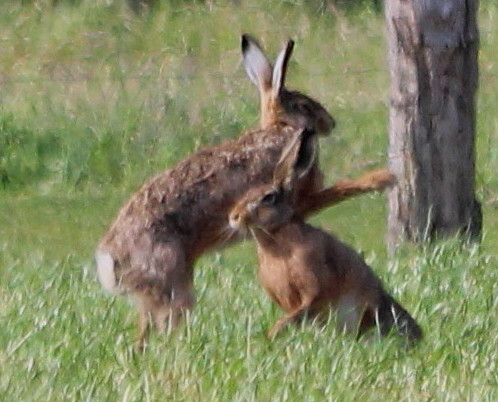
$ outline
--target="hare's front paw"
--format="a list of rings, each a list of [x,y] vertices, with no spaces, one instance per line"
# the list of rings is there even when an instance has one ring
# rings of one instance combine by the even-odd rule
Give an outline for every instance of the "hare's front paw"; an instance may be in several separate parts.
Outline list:
[[[267,333],[267,338],[270,340],[274,340],[275,338],[282,330],[288,322],[287,316],[284,316],[275,323],[270,329]]]
[[[369,172],[364,175],[358,179],[359,182],[362,187],[367,190],[380,191],[392,186],[396,183],[396,177],[387,169],[378,169]]]

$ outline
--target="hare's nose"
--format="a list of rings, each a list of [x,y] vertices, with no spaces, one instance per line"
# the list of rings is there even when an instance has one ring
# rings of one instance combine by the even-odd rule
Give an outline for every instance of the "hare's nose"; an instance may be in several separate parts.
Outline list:
[[[229,219],[229,223],[232,228],[234,229],[238,229],[240,225],[241,216],[237,213],[230,215]]]

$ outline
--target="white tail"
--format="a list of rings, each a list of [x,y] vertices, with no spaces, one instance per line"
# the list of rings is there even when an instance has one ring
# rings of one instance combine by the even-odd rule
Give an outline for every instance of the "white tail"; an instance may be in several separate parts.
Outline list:
[[[98,278],[104,290],[113,293],[120,293],[117,288],[117,284],[116,277],[114,270],[114,261],[112,257],[108,252],[101,250],[97,250],[95,257],[97,269]]]

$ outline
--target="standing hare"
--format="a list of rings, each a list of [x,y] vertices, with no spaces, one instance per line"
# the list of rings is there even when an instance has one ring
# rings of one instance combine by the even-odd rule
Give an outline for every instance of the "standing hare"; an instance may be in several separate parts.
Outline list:
[[[255,40],[246,35],[242,35],[242,50],[245,68],[251,80],[259,88],[261,107],[260,127],[245,134],[238,139],[225,142],[218,146],[199,151],[145,183],[124,206],[99,244],[96,253],[97,273],[103,289],[113,292],[128,292],[134,297],[139,313],[139,328],[138,347],[143,347],[151,320],[159,331],[164,331],[170,326],[175,326],[182,314],[193,307],[195,300],[193,288],[193,267],[197,258],[205,252],[237,240],[227,232],[227,218],[230,206],[251,187],[269,181],[283,148],[296,132],[306,127],[326,136],[334,126],[334,120],[320,104],[301,93],[287,90],[284,85],[287,64],[293,48],[293,42],[289,41],[279,55],[273,68]],[[308,213],[338,202],[355,194],[382,189],[393,179],[387,170],[374,171],[355,181],[348,181],[321,191],[322,175],[316,162],[296,184],[297,203]]]
[[[300,177],[307,174],[315,160],[314,134],[307,129],[297,134],[295,139],[284,151],[274,173],[273,184],[254,186],[234,205],[229,216],[229,225],[237,232],[251,232],[256,239],[259,259],[259,279],[269,295],[287,314],[270,329],[268,335],[272,338],[289,323],[301,321],[305,316],[320,318],[331,308],[337,312],[339,329],[360,334],[377,324],[381,334],[386,334],[392,329],[396,329],[411,345],[422,337],[422,331],[411,315],[385,291],[380,280],[360,256],[351,248],[326,232],[307,224],[296,210],[296,185]]]

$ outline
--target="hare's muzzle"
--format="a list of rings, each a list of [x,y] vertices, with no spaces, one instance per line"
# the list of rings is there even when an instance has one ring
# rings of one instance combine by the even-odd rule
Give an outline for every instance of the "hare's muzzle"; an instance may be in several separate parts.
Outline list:
[[[231,229],[240,233],[241,234],[245,234],[247,231],[247,218],[246,214],[240,213],[240,211],[233,211],[229,216],[229,225]]]
[[[239,229],[240,231],[241,221],[241,216],[239,213],[235,212],[236,213],[231,213],[229,217],[229,224],[231,228],[238,231]]]

